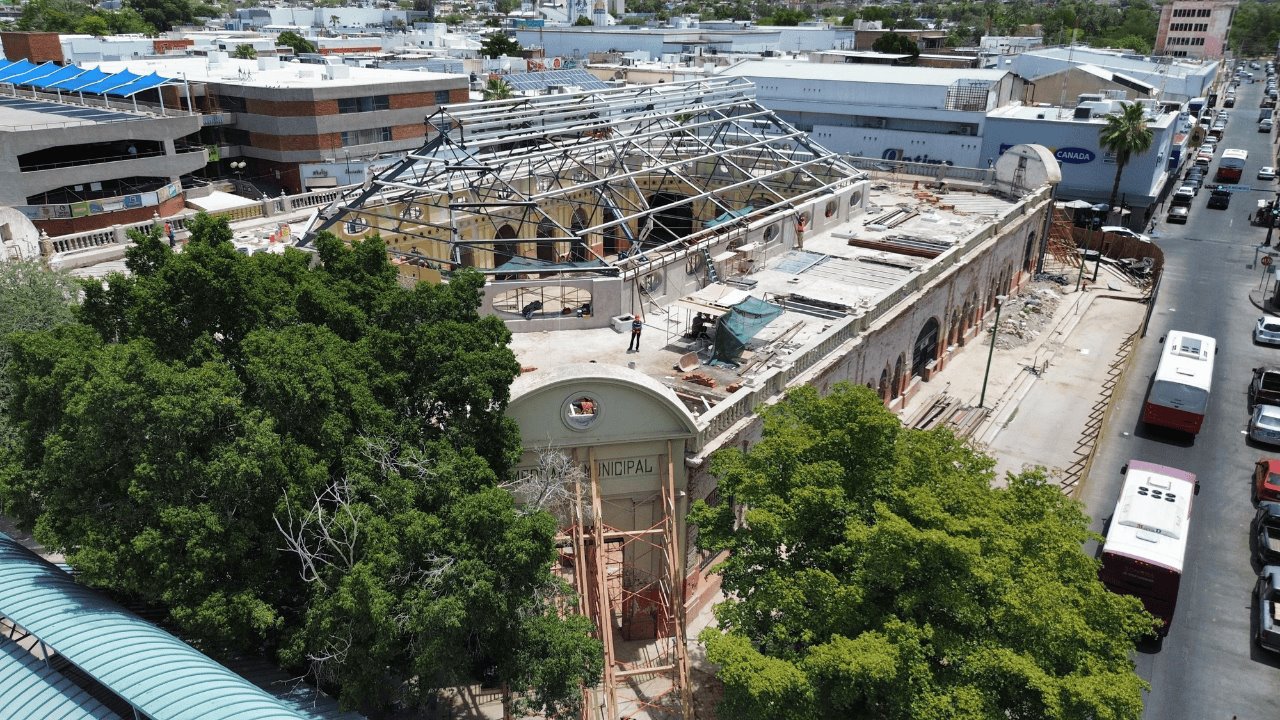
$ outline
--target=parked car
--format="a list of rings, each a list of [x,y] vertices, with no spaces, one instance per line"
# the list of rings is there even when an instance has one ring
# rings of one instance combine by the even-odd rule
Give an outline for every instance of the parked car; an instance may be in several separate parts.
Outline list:
[[[1263,458],[1256,462],[1252,484],[1251,495],[1254,502],[1280,502],[1280,460]]]
[[[1258,125],[1258,132],[1267,133],[1271,132],[1273,126],[1273,122],[1270,118],[1262,121]]]
[[[1253,340],[1258,344],[1280,345],[1280,317],[1265,315],[1257,319],[1253,333]]]
[[[1186,205],[1171,205],[1166,217],[1166,223],[1186,224],[1188,220],[1190,208]]]
[[[1264,566],[1255,587],[1255,610],[1257,621],[1255,640],[1261,648],[1275,652],[1280,652],[1280,566],[1269,565]]]
[[[1272,366],[1254,367],[1252,377],[1248,391],[1248,401],[1250,409],[1257,403],[1269,404],[1280,404],[1280,367]]]
[[[1227,95],[1223,102],[1223,108],[1233,108],[1235,104],[1235,95]]]
[[[1280,503],[1272,502],[1260,502],[1250,526],[1250,532],[1254,542],[1254,555],[1261,565],[1266,565],[1280,563]]]
[[[1186,176],[1183,181],[1183,186],[1191,187],[1195,190],[1197,194],[1204,181],[1204,175],[1202,170],[1198,167],[1193,167]]]
[[[1276,169],[1271,166],[1265,166],[1260,168],[1257,174],[1257,179],[1262,180],[1276,180]]]
[[[1108,233],[1123,236],[1135,239],[1141,242],[1152,242],[1149,236],[1139,233],[1122,226],[1103,226],[1099,229],[1104,233]]]
[[[1258,404],[1254,408],[1248,427],[1248,436],[1256,442],[1273,445],[1280,445],[1280,406],[1262,404]]]
[[[1187,185],[1183,185],[1176,190],[1173,194],[1170,201],[1172,206],[1180,206],[1189,207],[1197,192],[1197,188]]]

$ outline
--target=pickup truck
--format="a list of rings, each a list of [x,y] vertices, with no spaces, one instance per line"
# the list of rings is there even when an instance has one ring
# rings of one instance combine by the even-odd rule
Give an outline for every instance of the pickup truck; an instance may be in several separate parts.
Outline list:
[[[1258,620],[1254,638],[1260,647],[1275,652],[1280,652],[1280,566],[1271,565],[1263,567],[1255,589],[1256,612]]]
[[[1220,186],[1216,186],[1211,188],[1210,196],[1207,205],[1208,208],[1215,209],[1226,209],[1230,206],[1231,192]]]
[[[1251,528],[1255,536],[1256,543],[1255,552],[1260,564],[1264,565],[1280,563],[1280,503],[1272,502],[1261,502],[1251,524]]]
[[[1280,367],[1259,367],[1254,369],[1248,392],[1248,402],[1250,408],[1259,403],[1274,405],[1280,405]]]

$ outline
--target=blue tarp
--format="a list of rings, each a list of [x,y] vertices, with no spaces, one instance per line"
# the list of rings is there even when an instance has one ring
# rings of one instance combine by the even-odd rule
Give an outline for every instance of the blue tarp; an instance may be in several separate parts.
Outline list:
[[[706,223],[706,227],[712,228],[735,219],[745,216],[754,210],[753,206],[749,205],[737,210],[728,211],[714,218]]]
[[[783,312],[782,307],[754,297],[750,296],[733,306],[730,311],[717,320],[714,342],[715,351],[712,359],[727,362],[732,362],[739,358],[751,338]]]

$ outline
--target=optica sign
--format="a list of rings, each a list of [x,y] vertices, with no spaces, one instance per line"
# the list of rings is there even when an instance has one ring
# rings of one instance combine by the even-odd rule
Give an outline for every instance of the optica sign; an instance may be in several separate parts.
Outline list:
[[[1067,147],[1069,148],[1060,148],[1054,151],[1054,157],[1061,162],[1073,164],[1085,164],[1093,161],[1096,157],[1095,153],[1087,149],[1083,148]]]

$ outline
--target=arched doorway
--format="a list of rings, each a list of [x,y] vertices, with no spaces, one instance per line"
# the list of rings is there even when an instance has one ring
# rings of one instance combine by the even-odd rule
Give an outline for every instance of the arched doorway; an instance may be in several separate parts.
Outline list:
[[[1026,272],[1031,272],[1035,270],[1036,262],[1036,244],[1037,234],[1034,230],[1028,233],[1028,238],[1024,254],[1024,258],[1023,267]]]
[[[949,325],[949,331],[948,346],[957,346],[961,338],[961,331],[960,310],[957,308],[953,308]]]
[[[625,236],[621,225],[614,225],[605,229],[603,241],[603,251],[605,256],[609,256],[618,255],[624,248]],[[614,222],[619,221],[622,217],[615,211],[610,211],[609,221]]]
[[[923,377],[929,363],[936,359],[938,354],[938,344],[940,325],[936,318],[931,317],[921,329],[913,346],[912,365],[911,370],[912,376]]]
[[[556,263],[556,250],[555,243],[548,239],[556,236],[556,229],[554,223],[548,219],[543,219],[538,225],[536,230],[537,248],[537,258],[541,261],[549,263]]]
[[[495,235],[495,241],[493,248],[494,269],[497,269],[519,255],[517,245],[513,242],[501,242],[513,240],[517,234],[514,228],[507,223],[500,227]],[[518,273],[504,272],[494,276],[499,280],[509,280],[518,278]]]
[[[581,207],[574,211],[570,229],[574,237],[570,251],[570,259],[574,262],[585,262],[590,256],[587,246],[588,240],[585,231],[590,223],[586,213]]]
[[[882,372],[879,383],[878,391],[882,401],[886,403],[891,399],[890,388],[890,376],[888,367],[886,366]]]
[[[687,199],[687,196],[668,192],[658,192],[648,197],[648,207],[653,208],[664,208],[652,215],[652,228],[645,242],[649,245],[659,245],[684,238],[692,234],[693,227],[692,204],[688,203],[673,207],[664,207]]]

